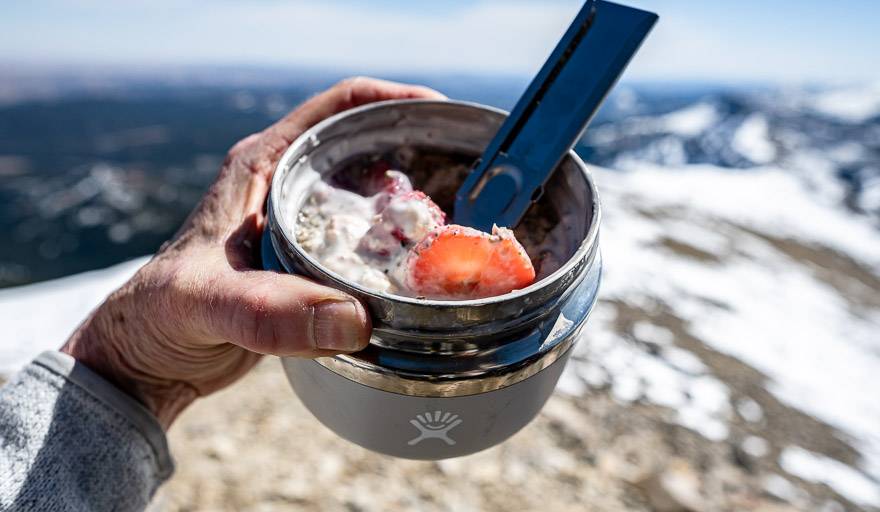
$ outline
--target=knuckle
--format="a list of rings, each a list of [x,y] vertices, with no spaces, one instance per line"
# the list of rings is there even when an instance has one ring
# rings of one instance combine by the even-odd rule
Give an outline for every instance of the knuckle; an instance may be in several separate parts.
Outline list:
[[[254,147],[259,137],[259,133],[253,133],[235,143],[230,150],[230,153],[237,154],[246,152]]]
[[[258,142],[259,134],[254,133],[244,138],[235,143],[228,151],[223,164],[224,167],[228,167],[244,159],[251,153]]]
[[[344,97],[349,98],[356,96],[359,91],[367,90],[368,89],[376,84],[376,79],[364,76],[358,75],[344,79],[336,84],[335,88],[340,91],[341,91]]]
[[[267,325],[272,321],[267,311],[267,301],[265,295],[258,293],[251,293],[244,301],[240,308],[241,316],[239,323],[243,331],[242,333],[243,341],[261,352],[270,352],[273,348],[273,336],[270,331],[275,329],[267,329]]]
[[[338,82],[337,86],[344,88],[351,88],[364,83],[370,79],[364,76],[357,75],[355,76],[348,77]]]
[[[243,317],[240,321],[243,331],[242,336],[247,343],[259,352],[280,355],[283,348],[283,342],[278,315],[272,311],[272,305],[264,286],[255,286],[248,293],[241,308]]]

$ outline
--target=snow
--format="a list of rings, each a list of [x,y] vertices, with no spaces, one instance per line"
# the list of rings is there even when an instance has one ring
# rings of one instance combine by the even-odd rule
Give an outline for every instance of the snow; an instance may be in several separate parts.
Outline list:
[[[780,456],[779,462],[781,467],[790,474],[812,482],[824,483],[832,488],[842,496],[857,504],[880,507],[880,485],[857,472],[852,468],[838,461],[793,445],[785,449]]]
[[[650,206],[671,206],[691,209],[708,217],[768,230],[772,234],[819,242],[843,253],[847,254],[876,269],[880,267],[880,237],[871,222],[854,216],[836,204],[818,204],[813,194],[788,172],[772,167],[758,167],[744,171],[734,171],[704,164],[689,165],[674,169],[641,162],[626,169],[631,172],[600,171],[596,173],[600,181],[600,193],[606,202],[612,201],[612,205],[637,198]],[[719,232],[705,229],[690,229],[694,237],[718,241]],[[625,214],[620,218],[639,223],[641,229],[659,234],[657,226]],[[673,225],[692,224],[688,217],[672,221]],[[605,213],[614,215],[611,205],[606,205]]]
[[[685,137],[692,137],[697,136],[716,124],[719,118],[718,112],[714,106],[708,103],[701,102],[673,112],[660,117],[658,125],[667,131]]]
[[[644,342],[653,343],[660,345],[670,345],[674,340],[674,335],[672,332],[665,328],[646,321],[639,321],[633,327],[633,334],[640,340]]]
[[[736,405],[737,411],[744,420],[754,423],[760,422],[764,418],[763,411],[759,403],[750,398],[746,397],[738,401]]]
[[[741,442],[741,447],[745,453],[757,458],[765,456],[769,451],[769,443],[764,439],[757,436],[748,436]]]
[[[859,199],[859,207],[866,211],[875,211],[880,212],[880,171],[875,170],[876,176],[875,178],[867,180],[863,183],[863,188],[862,193]]]
[[[684,167],[674,170],[643,164],[638,169],[624,173],[596,169],[595,173],[604,205],[602,238],[605,266],[601,298],[654,312],[660,303],[686,323],[688,333],[715,350],[734,357],[767,376],[767,389],[785,404],[805,412],[843,431],[865,458],[861,467],[852,469],[880,478],[880,403],[872,393],[880,367],[880,310],[853,306],[852,299],[821,277],[814,264],[801,261],[774,244],[789,241],[807,249],[843,253],[876,275],[880,266],[880,234],[867,219],[815,198],[815,193],[790,172],[768,167],[736,172],[706,165]],[[732,408],[725,385],[699,366],[668,359],[666,347],[654,354],[644,344],[668,346],[671,342],[663,327],[649,328],[637,322],[631,339],[614,333],[616,316],[610,304],[600,301],[587,328],[575,371],[592,387],[610,384],[613,395],[622,402],[643,399],[675,410],[678,421],[712,439],[723,439]],[[689,257],[661,247],[665,238],[712,254],[708,259]],[[739,411],[746,420],[757,420],[763,412],[743,401]],[[854,277],[851,286],[862,286]]]
[[[880,82],[872,84],[835,88],[811,96],[808,100],[808,106],[815,112],[849,123],[861,123],[880,115]]]
[[[839,165],[853,165],[867,158],[868,152],[864,146],[858,143],[852,141],[848,141],[839,144],[831,148],[824,153]]]
[[[620,123],[611,124],[591,128],[588,134],[591,143],[598,146],[611,145],[622,135],[630,136],[660,134],[668,135],[661,140],[653,151],[667,158],[666,164],[670,164],[669,159],[675,157],[679,159],[679,164],[686,162],[686,154],[681,146],[681,139],[697,137],[713,127],[719,121],[721,117],[715,105],[707,102],[700,102],[660,116],[636,116],[628,118]],[[651,155],[650,161],[656,161],[656,155]]]
[[[751,115],[744,120],[735,132],[732,142],[732,148],[756,164],[766,164],[772,162],[776,157],[777,152],[776,147],[769,138],[769,127],[767,119],[764,115],[755,113]]]
[[[726,439],[729,432],[726,420],[729,415],[729,397],[728,388],[716,378],[707,375],[690,380],[687,391],[691,398],[677,410],[679,421],[682,425],[698,431],[708,439],[718,441]]]
[[[656,356],[642,349],[642,344],[651,343],[664,345],[672,343],[672,333],[662,327],[647,323],[637,323],[634,329],[635,340],[623,340],[614,334],[611,325],[614,319],[611,309],[601,302],[594,310],[587,328],[588,336],[575,347],[575,358],[563,375],[563,381],[570,381],[577,377],[590,386],[600,388],[610,383],[612,395],[621,402],[631,402],[642,399],[675,410],[675,420],[680,424],[692,429],[713,440],[724,440],[729,433],[726,424],[730,411],[727,388],[721,381],[706,373],[707,369],[691,354],[671,346],[664,347]],[[562,391],[574,388],[569,383]]]
[[[769,494],[789,503],[799,506],[804,506],[807,502],[808,496],[805,491],[801,490],[788,480],[780,475],[776,474],[770,474],[763,478],[763,488]]]
[[[104,269],[28,286],[0,290],[0,325],[4,326],[4,335],[0,343],[0,376],[9,376],[41,352],[59,348],[90,311],[110,293],[130,278],[149,258],[143,257]]]

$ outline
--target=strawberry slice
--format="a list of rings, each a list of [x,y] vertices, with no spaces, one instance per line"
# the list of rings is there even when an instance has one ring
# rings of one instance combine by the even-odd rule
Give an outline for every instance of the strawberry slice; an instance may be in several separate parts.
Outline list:
[[[509,229],[494,227],[492,235],[471,228],[457,225],[447,225],[438,228],[414,247],[410,252],[407,271],[408,286],[420,296],[465,299],[481,298],[504,294],[530,285],[535,280],[535,272],[529,257]]]

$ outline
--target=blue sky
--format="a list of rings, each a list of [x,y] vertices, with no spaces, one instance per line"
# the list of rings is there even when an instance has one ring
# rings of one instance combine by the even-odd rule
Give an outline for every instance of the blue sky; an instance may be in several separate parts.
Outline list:
[[[462,0],[430,1],[376,0],[368,2],[351,0],[247,1],[219,0],[52,0],[24,2],[0,0],[0,60],[32,64],[87,64],[184,65],[190,64],[305,65],[362,73],[444,72],[534,74],[581,5],[577,0]],[[839,82],[880,80],[880,1],[858,0],[821,1],[817,0],[630,0],[622,2],[659,12],[662,19],[627,73],[630,79],[665,81],[688,80],[798,82]]]

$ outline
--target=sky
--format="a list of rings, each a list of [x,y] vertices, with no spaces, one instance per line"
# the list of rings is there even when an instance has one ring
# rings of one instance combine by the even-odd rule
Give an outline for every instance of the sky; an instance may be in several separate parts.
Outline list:
[[[68,0],[0,1],[0,62],[36,65],[194,65],[306,66],[366,74],[435,73],[478,73],[534,75],[581,6],[579,0],[442,0],[428,1],[384,0],[363,1],[347,0]],[[657,12],[661,19],[624,76],[629,79],[658,81],[695,80],[729,82],[836,83],[880,80],[880,2],[873,0],[628,0],[621,2]]]

